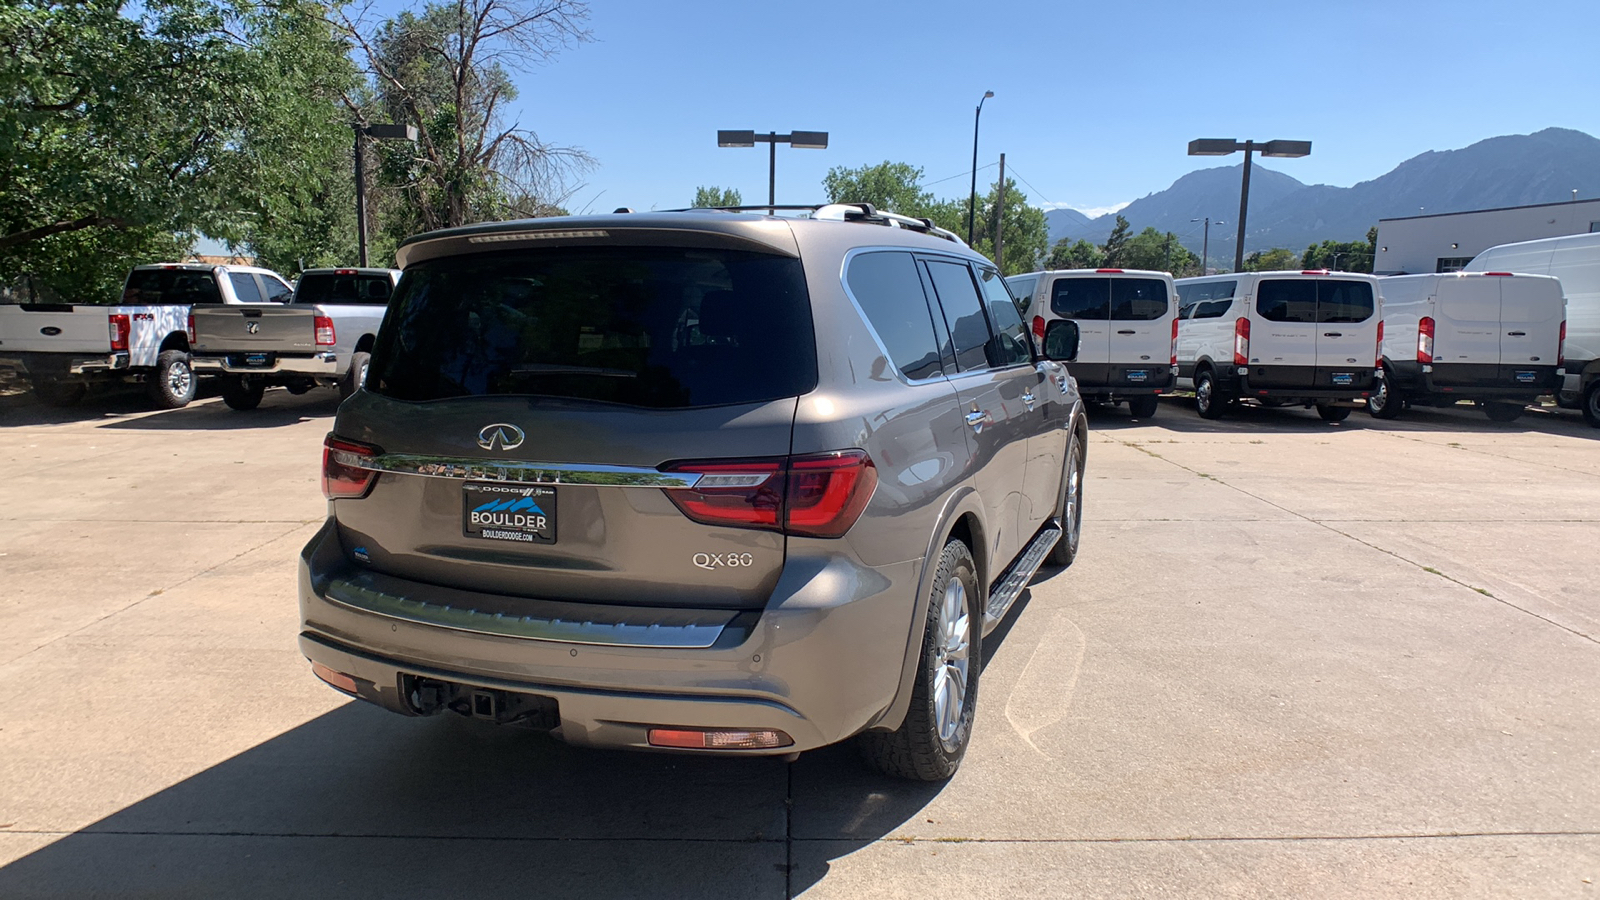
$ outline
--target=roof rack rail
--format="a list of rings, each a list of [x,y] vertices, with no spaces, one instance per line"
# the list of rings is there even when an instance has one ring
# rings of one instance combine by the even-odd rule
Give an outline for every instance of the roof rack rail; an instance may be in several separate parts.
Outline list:
[[[936,225],[931,219],[906,216],[877,209],[869,202],[787,205],[751,205],[695,208],[675,211],[714,211],[735,212],[773,210],[811,212],[814,219],[832,221],[857,221],[909,229],[945,239],[964,246],[965,242],[954,233]]]

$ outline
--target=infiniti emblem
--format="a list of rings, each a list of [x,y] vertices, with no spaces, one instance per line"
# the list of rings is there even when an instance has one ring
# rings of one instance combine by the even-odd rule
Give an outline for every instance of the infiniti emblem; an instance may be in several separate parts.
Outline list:
[[[255,334],[259,332],[260,328],[260,323],[252,321],[246,323],[246,331],[250,334]]]
[[[477,441],[480,447],[487,450],[510,450],[518,447],[525,441],[525,434],[521,429],[514,425],[502,423],[498,423],[485,426],[480,430]]]

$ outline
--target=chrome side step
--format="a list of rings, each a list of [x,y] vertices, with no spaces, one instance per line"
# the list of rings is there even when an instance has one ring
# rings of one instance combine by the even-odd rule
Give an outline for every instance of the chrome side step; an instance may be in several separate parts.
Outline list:
[[[1052,518],[1041,530],[1030,543],[1022,554],[990,590],[990,595],[984,618],[986,628],[998,623],[1005,615],[1062,536],[1063,530]]]

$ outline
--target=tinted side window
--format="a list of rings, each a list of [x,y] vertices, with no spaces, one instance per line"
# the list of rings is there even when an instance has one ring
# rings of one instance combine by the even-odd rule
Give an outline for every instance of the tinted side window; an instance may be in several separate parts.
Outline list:
[[[253,276],[248,273],[229,273],[229,278],[235,295],[241,303],[260,303],[264,300]]]
[[[272,302],[287,303],[292,299],[293,290],[286,283],[270,275],[261,275],[260,278],[265,290],[265,297],[267,301]]]
[[[929,260],[927,267],[951,334],[957,365],[963,371],[982,369],[988,366],[988,347],[991,336],[978,293],[972,279],[970,270],[966,264]]]
[[[1297,280],[1264,280],[1258,285],[1256,307],[1259,314],[1268,321],[1309,323],[1317,321],[1317,284],[1314,280],[1301,279]]]
[[[121,302],[131,305],[183,305],[201,303],[221,303],[221,297],[217,281],[210,271],[174,269],[144,269],[131,272]]]
[[[1032,304],[1032,300],[1039,276],[1035,275],[1022,275],[1006,279],[1006,283],[1015,299],[1019,311],[1022,315],[1026,316]]]
[[[1179,318],[1189,318],[1198,302],[1195,296],[1198,285],[1182,284],[1176,286],[1180,305]]]
[[[324,273],[307,273],[302,276],[295,293],[296,303],[326,303],[382,305],[388,303],[392,290],[389,278],[383,275]]]
[[[1110,278],[1058,278],[1052,286],[1051,309],[1053,313],[1064,318],[1091,320],[1107,320],[1110,316]]]
[[[989,314],[994,338],[988,358],[989,363],[996,368],[1032,362],[1031,344],[1026,327],[1023,322],[1012,297],[997,272],[993,269],[979,268],[979,279]]]
[[[1232,304],[1231,298],[1221,300],[1210,300],[1197,303],[1193,311],[1192,319],[1216,318],[1223,316]]]
[[[1111,319],[1127,321],[1153,320],[1164,317],[1170,307],[1166,283],[1162,280],[1150,279],[1118,278],[1110,280],[1111,302]]]
[[[891,362],[910,380],[930,378],[943,373],[928,304],[913,256],[902,252],[875,252],[858,255],[850,262],[846,277],[850,291],[884,346]]]
[[[1326,323],[1353,323],[1365,321],[1372,316],[1375,310],[1373,292],[1369,283],[1353,281],[1330,281],[1318,281],[1318,321]]]

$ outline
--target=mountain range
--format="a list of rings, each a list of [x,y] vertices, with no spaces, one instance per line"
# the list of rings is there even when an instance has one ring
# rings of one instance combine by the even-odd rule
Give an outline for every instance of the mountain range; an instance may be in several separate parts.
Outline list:
[[[1549,128],[1532,134],[1492,137],[1458,150],[1430,151],[1404,161],[1385,175],[1348,187],[1309,185],[1253,161],[1245,252],[1281,247],[1299,250],[1326,239],[1345,241],[1362,240],[1379,219],[1571,200],[1573,188],[1585,199],[1600,195],[1600,139],[1573,129]],[[1134,201],[1120,211],[1091,219],[1076,210],[1059,209],[1046,212],[1051,244],[1064,237],[1103,243],[1113,229],[1118,213],[1127,219],[1134,234],[1150,226],[1179,235],[1179,242],[1198,254],[1202,245],[1202,225],[1190,220],[1211,216],[1211,264],[1232,262],[1243,162],[1234,166],[1205,169],[1186,174],[1165,189]]]

